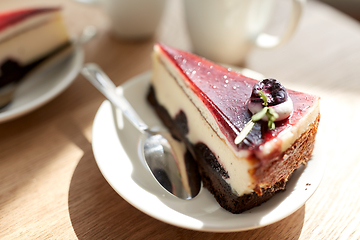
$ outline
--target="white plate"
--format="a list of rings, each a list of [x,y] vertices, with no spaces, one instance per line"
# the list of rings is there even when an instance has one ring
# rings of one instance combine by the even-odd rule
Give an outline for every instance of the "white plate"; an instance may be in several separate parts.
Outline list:
[[[93,140],[92,145],[96,161],[103,175],[111,186],[127,201],[141,211],[159,220],[179,227],[201,231],[224,232],[248,230],[264,226],[280,220],[290,215],[302,206],[314,192],[322,179],[324,165],[320,153],[319,145],[315,147],[314,155],[306,167],[302,166],[295,172],[287,185],[287,191],[278,193],[267,202],[258,207],[252,209],[241,214],[232,214],[221,208],[210,193],[204,187],[197,197],[187,201],[178,199],[165,192],[155,181],[145,167],[140,157],[138,146],[139,133],[108,101],[104,101],[96,115],[93,127]],[[151,73],[147,72],[131,79],[118,89],[122,92],[139,114],[149,125],[161,124],[146,99]]]
[[[83,49],[80,47],[76,47],[71,54],[64,59],[48,67],[43,67],[31,74],[20,82],[12,101],[4,110],[0,111],[0,123],[19,117],[32,111],[42,106],[63,92],[73,81],[76,77],[83,63],[84,57]]]

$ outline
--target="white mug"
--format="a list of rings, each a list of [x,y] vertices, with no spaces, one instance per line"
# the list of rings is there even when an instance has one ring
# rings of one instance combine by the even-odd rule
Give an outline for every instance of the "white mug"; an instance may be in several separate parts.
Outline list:
[[[163,12],[166,0],[75,0],[84,3],[96,4],[102,7],[108,16],[111,22],[111,32],[117,37],[123,39],[135,40],[149,38],[154,34],[161,19]]]
[[[273,48],[287,42],[293,34],[298,24],[306,0],[292,0],[292,8],[290,20],[284,34],[280,37],[275,36],[264,33],[264,29],[270,20],[275,2],[274,0],[184,0],[184,4],[185,16],[190,39],[195,53],[211,60],[218,62],[235,65],[244,65],[246,56],[253,47],[266,48]]]

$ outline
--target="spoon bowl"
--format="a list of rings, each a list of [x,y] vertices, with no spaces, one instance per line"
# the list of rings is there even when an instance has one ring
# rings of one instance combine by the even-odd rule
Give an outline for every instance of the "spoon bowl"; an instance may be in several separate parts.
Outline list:
[[[157,127],[149,128],[140,118],[123,95],[117,94],[115,85],[105,73],[96,64],[88,63],[83,68],[81,72],[112,104],[122,111],[122,112],[135,127],[142,133],[140,142],[142,149],[143,157],[148,168],[157,182],[167,191],[178,198],[186,200],[193,198],[198,195],[201,187],[201,183],[196,163],[190,154],[188,154],[185,145],[173,137],[166,129]]]

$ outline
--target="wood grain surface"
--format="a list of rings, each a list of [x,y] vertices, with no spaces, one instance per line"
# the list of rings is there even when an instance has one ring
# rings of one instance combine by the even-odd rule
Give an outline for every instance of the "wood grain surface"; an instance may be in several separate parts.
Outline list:
[[[275,50],[253,50],[247,59],[247,67],[268,76],[278,78],[287,87],[320,95],[322,118],[320,124],[323,136],[321,144],[325,150],[323,156],[326,170],[319,188],[306,204],[294,213],[279,222],[254,230],[231,233],[214,233],[185,230],[159,221],[137,210],[118,195],[105,180],[96,164],[91,146],[92,138],[91,130],[94,117],[104,97],[81,76],[77,77],[72,85],[59,96],[44,106],[22,117],[0,124],[0,239],[360,239],[360,194],[357,188],[360,181],[360,127],[360,25],[341,13],[317,1],[309,1],[297,32],[289,43]],[[58,5],[64,6],[64,15],[71,34],[78,35],[86,25],[95,25],[100,32],[97,37],[84,46],[86,62],[97,62],[117,85],[151,68],[150,54],[154,43],[158,41],[187,50],[192,50],[183,20],[181,0],[169,1],[159,29],[154,37],[146,41],[130,42],[115,39],[109,32],[109,20],[100,8],[68,0],[31,0],[0,0],[0,10],[29,6]]]

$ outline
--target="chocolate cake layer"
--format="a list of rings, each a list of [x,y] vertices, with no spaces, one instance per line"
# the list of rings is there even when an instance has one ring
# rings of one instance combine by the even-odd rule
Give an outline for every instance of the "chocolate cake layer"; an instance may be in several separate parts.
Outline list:
[[[10,58],[2,62],[0,66],[0,88],[5,86],[11,83],[16,83],[20,81],[22,79],[32,70],[46,60],[68,47],[72,43],[68,42],[60,46],[45,56],[26,66],[21,66],[18,61],[15,60]]]
[[[43,57],[42,57],[34,62],[25,66],[21,66],[18,61],[14,60],[10,58],[4,61],[0,66],[0,109],[7,107],[11,103],[13,96],[14,92],[15,92],[19,82],[23,80],[28,74],[39,67],[49,59],[72,45],[70,42],[67,42],[50,53]]]

